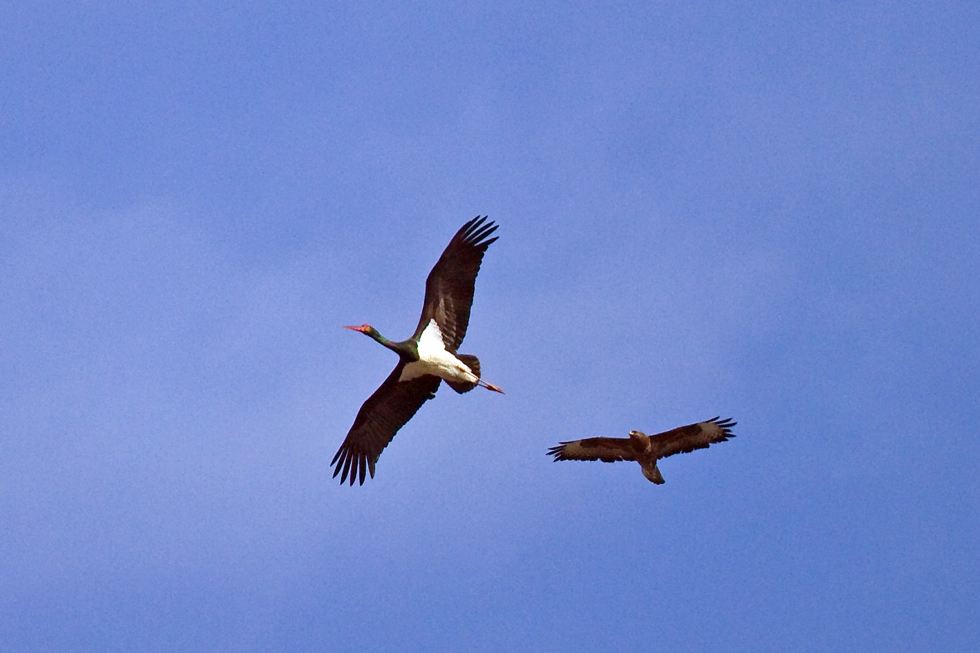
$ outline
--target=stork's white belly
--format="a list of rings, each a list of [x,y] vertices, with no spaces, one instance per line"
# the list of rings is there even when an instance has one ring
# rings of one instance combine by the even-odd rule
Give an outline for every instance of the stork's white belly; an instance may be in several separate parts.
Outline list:
[[[475,383],[479,380],[469,367],[464,364],[455,356],[446,350],[440,329],[434,320],[430,320],[420,338],[418,345],[419,361],[408,363],[403,369],[398,381],[407,381],[425,375],[435,375],[445,380]]]

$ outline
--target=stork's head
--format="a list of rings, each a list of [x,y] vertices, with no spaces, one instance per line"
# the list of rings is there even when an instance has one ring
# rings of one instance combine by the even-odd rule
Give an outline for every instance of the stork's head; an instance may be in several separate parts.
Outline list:
[[[362,333],[369,336],[373,338],[379,334],[375,328],[367,324],[364,324],[359,326],[344,326],[344,328]]]

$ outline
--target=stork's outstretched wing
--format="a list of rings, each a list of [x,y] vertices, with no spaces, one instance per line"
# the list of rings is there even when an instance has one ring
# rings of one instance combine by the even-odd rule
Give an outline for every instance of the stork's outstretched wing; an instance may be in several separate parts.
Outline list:
[[[362,485],[367,471],[373,479],[375,472],[375,465],[381,453],[402,426],[410,420],[424,402],[434,397],[441,380],[438,376],[426,375],[407,381],[398,382],[404,363],[400,363],[383,383],[362,405],[348,434],[331,462],[335,467],[333,478],[342,473],[341,485],[350,477],[350,485],[354,485],[355,477],[359,476],[359,481]]]
[[[416,340],[432,319],[436,320],[440,330],[445,348],[455,354],[466,333],[474,294],[475,281],[484,255],[489,245],[496,241],[498,237],[488,238],[498,227],[492,222],[485,223],[487,217],[477,217],[467,222],[455,235],[427,277],[424,306],[415,335]]]

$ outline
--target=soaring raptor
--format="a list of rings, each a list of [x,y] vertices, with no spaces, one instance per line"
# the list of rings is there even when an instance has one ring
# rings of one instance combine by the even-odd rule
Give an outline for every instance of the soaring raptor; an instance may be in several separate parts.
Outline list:
[[[725,441],[736,436],[729,430],[737,424],[730,418],[723,420],[716,417],[707,421],[680,427],[654,435],[647,435],[639,431],[630,431],[629,438],[617,438],[597,437],[561,443],[548,451],[548,455],[554,455],[554,461],[567,460],[600,460],[604,462],[635,461],[639,463],[645,477],[653,483],[661,484],[665,482],[657,466],[657,460],[679,453],[687,453],[697,449],[707,448],[712,444]]]

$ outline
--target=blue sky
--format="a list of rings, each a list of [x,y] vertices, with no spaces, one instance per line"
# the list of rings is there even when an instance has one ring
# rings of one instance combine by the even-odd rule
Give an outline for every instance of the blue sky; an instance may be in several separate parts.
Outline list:
[[[0,638],[4,650],[418,650],[517,651],[972,650],[980,636],[980,482],[977,478],[980,236],[980,8],[968,2],[660,3],[77,3],[10,0],[0,7]],[[396,363],[391,352],[339,326],[369,322],[390,338],[407,338],[417,323],[426,275],[457,228],[479,213],[501,225],[480,274],[465,352],[480,356],[484,375],[508,394],[440,391],[396,437],[363,487],[339,487],[328,464],[359,408]],[[552,463],[544,452],[560,440],[662,430],[716,416],[735,418],[737,439],[661,463],[665,486],[647,483],[636,464]]]

